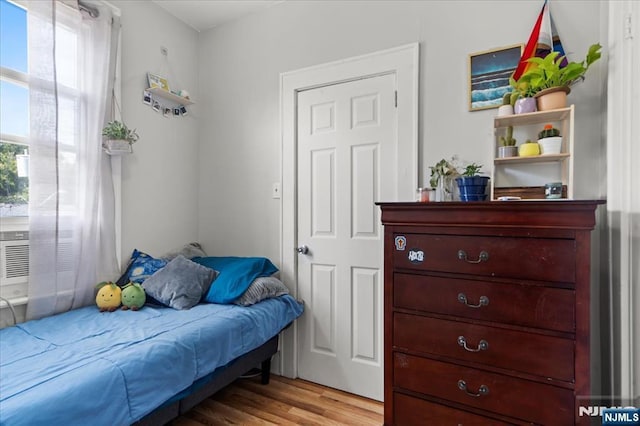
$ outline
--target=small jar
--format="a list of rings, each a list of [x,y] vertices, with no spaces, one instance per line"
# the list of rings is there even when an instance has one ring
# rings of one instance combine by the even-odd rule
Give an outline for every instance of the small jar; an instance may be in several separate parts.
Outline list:
[[[419,202],[426,202],[430,201],[430,195],[431,189],[429,188],[417,188],[416,193],[416,201]]]
[[[562,198],[562,190],[563,186],[561,182],[555,182],[551,183],[547,183],[545,186],[545,198],[548,199],[557,199]]]

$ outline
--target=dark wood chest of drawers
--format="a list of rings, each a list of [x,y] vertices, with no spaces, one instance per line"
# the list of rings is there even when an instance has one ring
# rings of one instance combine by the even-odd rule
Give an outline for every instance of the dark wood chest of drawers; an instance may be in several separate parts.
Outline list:
[[[578,417],[578,405],[587,405],[590,393],[590,312],[590,234],[595,224],[596,201],[525,201],[521,202],[455,203],[380,203],[385,231],[384,335],[385,365],[385,425],[473,425],[534,424],[554,425],[588,424],[589,417]]]

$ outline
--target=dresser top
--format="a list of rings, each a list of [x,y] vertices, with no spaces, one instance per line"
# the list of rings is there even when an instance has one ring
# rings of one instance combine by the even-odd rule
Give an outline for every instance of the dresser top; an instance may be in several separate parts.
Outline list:
[[[548,201],[501,201],[479,202],[380,202],[376,203],[382,209],[382,224],[387,225],[419,225],[442,226],[489,226],[532,227],[576,229],[593,229],[595,225],[595,211],[598,205],[604,204],[606,200],[550,200]]]

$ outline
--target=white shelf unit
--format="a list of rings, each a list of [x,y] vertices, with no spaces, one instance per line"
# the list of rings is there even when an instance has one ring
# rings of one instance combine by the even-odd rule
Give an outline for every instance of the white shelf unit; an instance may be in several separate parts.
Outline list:
[[[159,96],[176,104],[186,106],[194,104],[194,102],[184,97],[176,95],[166,90],[156,87],[145,89],[150,93],[155,96]]]
[[[494,117],[494,163],[491,182],[491,201],[502,195],[533,194],[538,194],[535,199],[544,199],[544,184],[554,182],[562,182],[566,192],[566,199],[573,199],[573,166],[574,158],[573,154],[574,138],[574,104],[568,107],[554,110]],[[528,139],[537,142],[537,133],[543,129],[545,124],[550,124],[559,129],[562,140],[561,153],[552,155],[540,155],[529,157],[517,157],[497,158],[500,137],[506,135],[508,126],[513,126],[513,134],[517,141],[518,147]],[[530,199],[530,195],[522,197]]]

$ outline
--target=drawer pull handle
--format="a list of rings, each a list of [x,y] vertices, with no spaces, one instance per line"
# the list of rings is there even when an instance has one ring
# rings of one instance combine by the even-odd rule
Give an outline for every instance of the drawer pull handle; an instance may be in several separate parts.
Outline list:
[[[482,339],[479,343],[476,349],[470,348],[467,346],[467,342],[465,337],[463,336],[459,336],[457,340],[458,344],[464,348],[466,350],[470,352],[478,352],[482,350],[487,350],[489,346],[488,342],[486,340]]]
[[[484,250],[480,252],[478,260],[469,260],[467,257],[467,253],[463,250],[459,250],[458,253],[458,259],[466,261],[467,263],[476,264],[488,261],[489,257],[489,253],[485,251]]]
[[[483,306],[487,306],[489,303],[489,298],[485,296],[481,296],[479,300],[479,303],[475,305],[471,304],[469,304],[466,295],[463,293],[459,293],[458,296],[458,301],[463,304],[469,307],[474,308],[479,308]]]
[[[474,397],[478,397],[489,394],[489,388],[485,385],[481,385],[477,393],[470,392],[467,388],[467,383],[463,380],[459,380],[457,384],[459,389],[463,391],[468,395]]]

